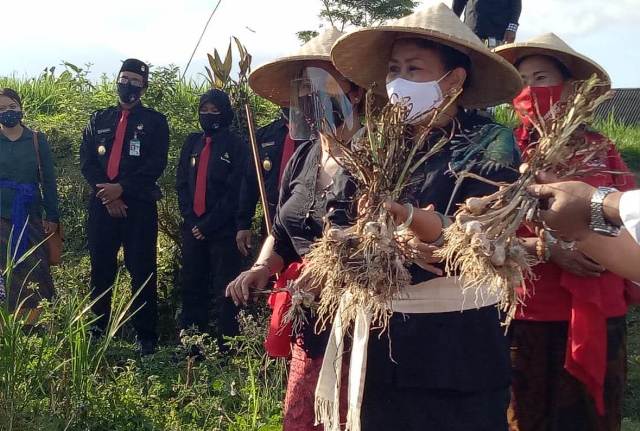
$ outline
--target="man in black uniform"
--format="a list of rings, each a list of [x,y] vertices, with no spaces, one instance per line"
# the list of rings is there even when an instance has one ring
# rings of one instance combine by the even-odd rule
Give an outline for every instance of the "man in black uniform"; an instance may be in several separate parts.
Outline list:
[[[183,300],[182,325],[184,329],[195,326],[201,331],[208,332],[209,291],[210,287],[216,303],[216,317],[220,349],[225,350],[222,336],[233,336],[238,334],[237,310],[231,301],[224,296],[226,284],[240,273],[241,258],[235,246],[236,220],[241,180],[246,164],[246,146],[237,135],[229,130],[234,116],[228,95],[221,90],[213,89],[201,96],[199,106],[199,119],[203,132],[193,133],[187,137],[182,149],[177,170],[176,185],[180,210],[184,220],[182,228],[182,296]]]
[[[268,203],[269,217],[273,219],[278,201],[280,186],[280,181],[286,165],[301,141],[294,141],[289,135],[288,108],[281,108],[281,117],[256,131],[256,137]],[[244,256],[248,255],[251,248],[251,223],[259,197],[259,191],[253,158],[249,158],[246,172],[243,177],[239,205],[238,228],[236,239],[238,249]]]
[[[452,10],[460,17],[464,9],[465,11],[464,21],[474,32],[478,37],[484,41],[490,49],[494,48],[505,43],[511,43],[515,41],[518,24],[522,8],[522,0],[453,0]]]
[[[135,59],[127,59],[122,65],[117,81],[119,105],[93,113],[84,132],[80,153],[81,171],[92,189],[87,230],[91,262],[91,286],[94,299],[109,290],[92,308],[98,317],[97,330],[105,331],[110,313],[111,291],[117,272],[117,255],[121,245],[124,250],[125,265],[131,276],[131,287],[133,292],[141,290],[133,303],[132,310],[142,307],[133,317],[133,323],[136,329],[140,352],[144,355],[154,353],[157,342],[156,326],[157,318],[156,252],[158,227],[157,202],[161,197],[161,192],[156,182],[166,167],[169,142],[169,130],[165,116],[152,109],[143,106],[140,100],[148,85],[149,70],[147,64]]]

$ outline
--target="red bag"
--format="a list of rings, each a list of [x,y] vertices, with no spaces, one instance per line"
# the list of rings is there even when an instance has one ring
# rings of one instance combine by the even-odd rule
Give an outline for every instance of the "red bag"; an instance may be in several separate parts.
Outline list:
[[[268,300],[268,304],[272,311],[267,335],[264,344],[265,350],[270,357],[289,357],[291,353],[291,346],[292,324],[290,322],[284,326],[282,322],[291,305],[291,294],[286,289],[288,281],[297,279],[303,267],[302,262],[294,262],[280,275],[274,287],[275,292],[270,294]]]

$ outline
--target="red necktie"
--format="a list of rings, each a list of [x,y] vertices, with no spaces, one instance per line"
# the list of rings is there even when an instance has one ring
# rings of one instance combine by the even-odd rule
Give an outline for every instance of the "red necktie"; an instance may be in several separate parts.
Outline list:
[[[295,150],[295,142],[290,136],[289,132],[287,132],[284,144],[281,161],[278,182],[280,184],[285,168],[288,162],[292,156]]]
[[[118,176],[121,157],[128,120],[128,118],[130,111],[126,110],[121,110],[121,115],[116,130],[115,138],[113,146],[111,150],[107,167],[107,175],[110,180],[114,180]]]
[[[196,180],[194,200],[193,208],[195,214],[199,217],[205,212],[206,206],[206,196],[207,174],[212,141],[210,137],[206,137],[205,144],[203,149],[200,154]]]

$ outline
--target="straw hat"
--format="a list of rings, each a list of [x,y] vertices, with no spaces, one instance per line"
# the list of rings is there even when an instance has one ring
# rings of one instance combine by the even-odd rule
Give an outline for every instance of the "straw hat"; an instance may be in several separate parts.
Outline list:
[[[413,37],[427,39],[437,43],[451,47],[465,54],[470,58],[471,68],[466,87],[459,102],[466,108],[479,108],[496,105],[510,101],[523,88],[520,76],[512,65],[486,48],[484,44],[445,4],[441,3],[437,5],[389,22],[383,26],[358,30],[342,37],[337,41],[332,50],[332,59],[337,69],[348,79],[365,88],[376,82],[375,91],[386,98],[386,74],[393,44],[399,38]]]
[[[262,65],[252,72],[249,78],[249,84],[254,92],[280,106],[288,106],[290,102],[290,88],[291,82],[301,70],[305,62],[314,61],[322,61],[331,62],[330,50],[332,46],[337,39],[344,34],[334,27],[332,27],[304,44],[298,51],[288,56],[282,57]]]
[[[573,50],[570,46],[554,33],[547,33],[521,43],[512,43],[498,47],[493,51],[504,58],[512,64],[516,63],[522,58],[533,55],[544,55],[552,57],[561,62],[569,71],[574,79],[585,80],[595,73],[608,84],[607,87],[610,88],[610,79],[607,73],[599,64],[587,57]]]

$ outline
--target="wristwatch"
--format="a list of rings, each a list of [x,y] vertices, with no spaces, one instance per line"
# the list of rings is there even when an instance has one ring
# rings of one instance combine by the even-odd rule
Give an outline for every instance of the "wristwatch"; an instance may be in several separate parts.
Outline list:
[[[619,191],[617,189],[608,187],[599,187],[592,196],[590,204],[590,222],[589,229],[596,233],[607,236],[612,237],[618,236],[620,232],[620,228],[608,222],[605,218],[603,208],[603,202],[608,194]]]

